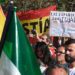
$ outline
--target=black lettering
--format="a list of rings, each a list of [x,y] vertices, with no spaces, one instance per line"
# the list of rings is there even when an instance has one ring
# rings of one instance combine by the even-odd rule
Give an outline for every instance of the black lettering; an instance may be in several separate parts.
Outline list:
[[[33,29],[37,30],[36,29],[36,25],[39,23],[37,22],[33,22],[29,24],[33,26]]]
[[[29,34],[29,29],[28,29],[24,26],[28,26],[28,23],[24,23],[23,25],[24,31],[25,29],[26,34]]]
[[[46,19],[44,28],[44,32],[46,32],[49,27],[50,21],[49,23],[49,19]]]
[[[40,28],[40,33],[42,33],[42,20],[41,19],[43,18],[40,18],[39,24]]]

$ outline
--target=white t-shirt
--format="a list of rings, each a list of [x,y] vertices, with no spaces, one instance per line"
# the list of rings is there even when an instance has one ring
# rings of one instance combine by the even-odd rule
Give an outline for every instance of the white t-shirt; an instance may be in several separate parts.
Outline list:
[[[38,59],[38,61],[40,64],[40,69],[42,74],[43,74],[47,67],[46,67],[42,61]]]
[[[41,73],[45,73],[43,72],[45,71],[47,67],[41,65],[40,67]]]
[[[75,75],[75,67],[73,68],[71,68],[69,69],[70,73],[69,75]]]

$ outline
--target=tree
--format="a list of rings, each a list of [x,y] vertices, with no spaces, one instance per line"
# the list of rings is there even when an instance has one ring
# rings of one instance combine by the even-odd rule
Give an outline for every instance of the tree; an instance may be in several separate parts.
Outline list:
[[[75,9],[74,8],[75,4],[75,0],[60,0],[58,3],[58,8],[59,10],[70,11],[74,11]]]
[[[54,0],[14,0],[14,5],[16,5],[18,9],[18,11],[23,10],[27,11],[28,10],[33,10],[41,8],[45,8],[49,6],[57,4],[56,3],[56,1]],[[6,2],[2,4],[2,6],[5,12],[6,12],[8,7],[9,1],[7,0]]]

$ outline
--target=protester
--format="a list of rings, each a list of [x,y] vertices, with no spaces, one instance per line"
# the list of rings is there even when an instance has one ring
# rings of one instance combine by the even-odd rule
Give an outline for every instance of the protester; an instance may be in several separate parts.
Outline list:
[[[42,41],[46,43],[48,45],[49,44],[49,40],[47,34],[44,33],[38,37],[38,41]]]
[[[51,52],[51,57],[54,62],[52,63],[56,63],[56,52],[55,54],[56,49],[51,42],[48,46],[49,48],[50,54]]]
[[[51,65],[46,69],[45,74],[46,75],[69,75],[69,73],[68,69],[64,66],[59,64],[54,64],[56,65]]]
[[[34,48],[37,42],[38,42],[37,35],[36,31],[34,29],[30,31],[28,35],[28,38],[32,47]]]
[[[48,46],[45,42],[37,42],[36,46],[35,47],[35,53],[37,58],[40,65],[41,72],[43,73],[48,66],[51,60],[51,57]]]
[[[67,43],[65,43],[67,47],[66,48],[66,54],[65,58],[68,63],[69,63],[69,67],[70,75],[75,75],[75,39],[69,39],[69,40],[65,42]]]
[[[66,46],[62,45],[60,46],[59,46],[56,52],[57,54],[57,60],[58,64],[62,64],[63,66],[68,67],[68,65],[65,59],[65,47]]]

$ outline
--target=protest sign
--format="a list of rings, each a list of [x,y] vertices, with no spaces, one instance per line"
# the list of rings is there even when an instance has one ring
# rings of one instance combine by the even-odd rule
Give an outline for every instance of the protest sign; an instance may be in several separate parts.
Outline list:
[[[74,37],[75,33],[75,12],[71,12],[59,11],[52,11],[50,14],[50,27],[49,32],[50,36],[55,36],[68,37]]]

